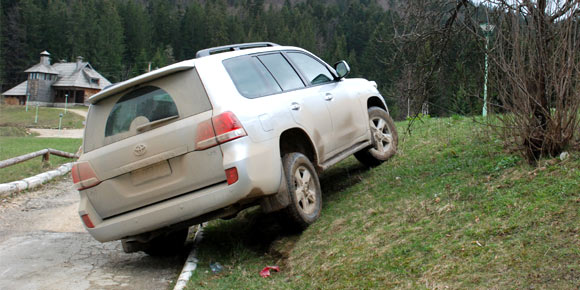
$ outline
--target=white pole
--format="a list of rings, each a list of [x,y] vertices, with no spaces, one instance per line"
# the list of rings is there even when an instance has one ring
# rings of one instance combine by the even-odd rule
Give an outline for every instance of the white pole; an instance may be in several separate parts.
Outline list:
[[[483,31],[485,35],[486,39],[485,46],[485,66],[484,87],[484,97],[483,95],[484,102],[482,112],[482,116],[487,116],[487,94],[488,72],[488,55],[489,39],[491,34],[495,27],[494,25],[487,23],[485,23],[480,25],[480,27]]]
[[[37,101],[36,108],[35,120],[34,123],[36,124],[38,120],[38,103]]]
[[[489,39],[489,35],[490,34],[486,33],[485,53],[485,68],[484,87],[484,101],[483,105],[482,116],[487,116],[487,92],[488,72],[488,49]]]

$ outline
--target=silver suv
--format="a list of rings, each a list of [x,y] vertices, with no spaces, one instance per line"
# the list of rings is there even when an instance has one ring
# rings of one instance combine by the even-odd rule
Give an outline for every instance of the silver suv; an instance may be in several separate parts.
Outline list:
[[[284,211],[291,222],[299,228],[305,228],[320,216],[322,200],[318,174],[352,154],[365,165],[377,166],[396,153],[397,133],[384,101],[372,80],[344,78],[351,71],[345,61],[338,62],[334,68],[304,49],[267,43],[251,43],[218,47],[199,51],[194,59],[180,62],[117,84],[91,97],[81,156],[72,170],[73,181],[80,194],[79,214],[88,232],[100,242],[122,239],[125,252],[141,250],[152,253],[173,243],[183,243],[189,226],[213,219],[235,216],[241,209],[260,204],[265,212]]]

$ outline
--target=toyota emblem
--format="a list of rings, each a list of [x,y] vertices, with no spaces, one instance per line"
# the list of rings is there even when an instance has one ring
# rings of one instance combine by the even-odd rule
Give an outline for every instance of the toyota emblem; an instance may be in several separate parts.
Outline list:
[[[146,145],[142,144],[139,144],[135,146],[134,150],[134,154],[137,156],[141,156],[145,154],[147,150],[147,149]]]

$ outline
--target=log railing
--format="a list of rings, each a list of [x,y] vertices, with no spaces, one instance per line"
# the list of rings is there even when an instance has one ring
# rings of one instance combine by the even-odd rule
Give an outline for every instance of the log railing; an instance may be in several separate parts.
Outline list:
[[[54,155],[67,158],[78,158],[79,156],[75,154],[58,150],[49,148],[30,153],[16,157],[1,161],[0,162],[0,168],[3,168],[29,160],[39,156],[43,156],[42,161],[44,162],[48,162],[51,154]]]

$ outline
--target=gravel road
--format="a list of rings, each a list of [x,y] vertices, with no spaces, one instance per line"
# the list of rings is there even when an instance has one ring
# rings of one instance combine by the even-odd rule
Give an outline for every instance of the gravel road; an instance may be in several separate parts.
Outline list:
[[[120,242],[99,243],[86,232],[81,223],[77,213],[78,195],[69,178],[47,184],[35,191],[22,193],[16,196],[0,200],[0,289],[167,289],[178,276],[185,257],[153,257],[140,253],[126,254],[122,251]]]

